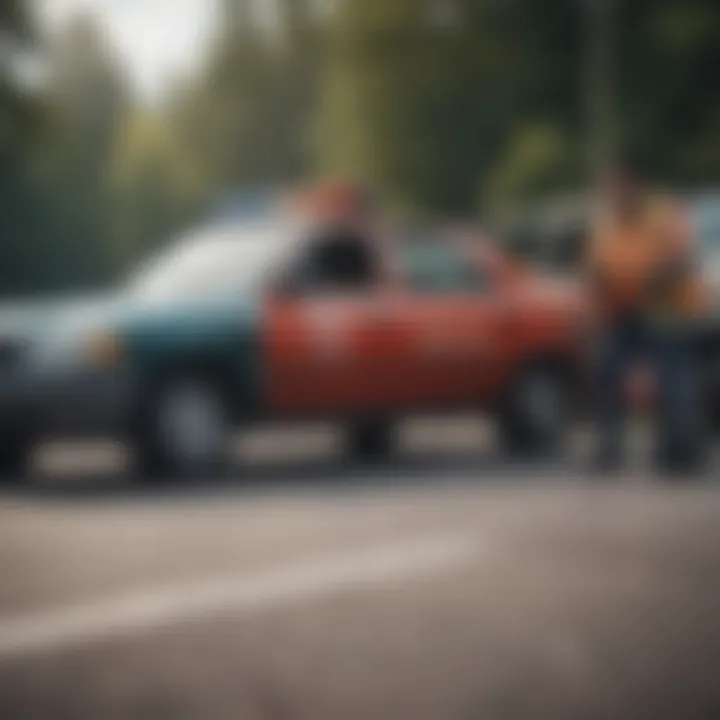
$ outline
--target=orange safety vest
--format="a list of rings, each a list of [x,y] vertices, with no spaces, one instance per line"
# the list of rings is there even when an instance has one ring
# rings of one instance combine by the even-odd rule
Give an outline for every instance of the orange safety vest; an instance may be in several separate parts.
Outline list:
[[[670,202],[659,200],[650,201],[635,221],[622,224],[611,218],[600,218],[591,239],[587,262],[590,271],[596,281],[596,287],[602,309],[609,314],[632,310],[665,317],[691,317],[700,314],[708,305],[709,293],[692,265],[693,246],[691,233],[682,213]]]

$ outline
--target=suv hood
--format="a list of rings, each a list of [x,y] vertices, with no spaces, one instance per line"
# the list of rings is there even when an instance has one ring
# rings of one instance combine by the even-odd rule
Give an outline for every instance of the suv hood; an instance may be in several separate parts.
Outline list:
[[[109,313],[112,307],[118,303],[117,299],[109,295],[62,297],[22,302],[11,301],[0,304],[0,337],[23,337],[56,327],[69,318],[91,318]]]
[[[125,293],[110,293],[33,301],[24,303],[10,302],[0,305],[0,338],[12,338],[31,340],[70,334],[98,329],[122,332],[132,332],[136,330],[151,330],[166,323],[194,324],[210,318],[233,314],[237,320],[256,304],[251,299],[244,297],[220,300],[194,300],[167,302],[149,302]]]

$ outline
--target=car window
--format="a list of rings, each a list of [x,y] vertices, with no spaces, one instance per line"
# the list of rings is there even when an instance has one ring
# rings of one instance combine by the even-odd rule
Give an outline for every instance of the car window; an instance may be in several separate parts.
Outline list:
[[[455,293],[478,292],[487,290],[489,285],[488,276],[478,262],[465,255],[460,248],[449,244],[435,243],[423,243],[415,245],[412,244],[405,248],[403,260],[403,271],[407,283],[414,291],[422,293]]]
[[[293,294],[309,295],[331,293],[364,292],[376,288],[379,276],[378,259],[370,243],[362,236],[351,231],[342,230],[327,231],[316,238],[312,239],[290,270],[288,277],[288,284]]]

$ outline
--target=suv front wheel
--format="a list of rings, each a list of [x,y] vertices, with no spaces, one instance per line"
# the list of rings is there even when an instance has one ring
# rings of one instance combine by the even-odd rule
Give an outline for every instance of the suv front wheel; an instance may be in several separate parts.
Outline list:
[[[190,376],[177,376],[164,382],[151,394],[143,409],[135,430],[135,445],[141,472],[145,478],[188,477],[219,471],[226,465],[231,428],[226,399],[217,384],[207,380]]]

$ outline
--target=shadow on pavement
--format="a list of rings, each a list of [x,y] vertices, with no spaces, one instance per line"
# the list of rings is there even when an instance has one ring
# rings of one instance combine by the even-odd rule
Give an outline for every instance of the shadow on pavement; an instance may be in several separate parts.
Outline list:
[[[449,455],[399,456],[388,461],[368,463],[350,461],[339,458],[263,465],[238,463],[219,476],[160,480],[144,480],[128,472],[95,473],[89,472],[35,474],[23,481],[10,481],[0,486],[0,500],[18,498],[36,498],[57,501],[129,500],[138,499],[143,501],[185,497],[192,498],[232,493],[253,497],[275,493],[312,494],[320,492],[360,493],[367,489],[400,488],[404,486],[435,485],[441,486],[443,482],[507,482],[579,476],[578,468],[570,461],[530,461],[510,458],[494,453],[464,453]]]

